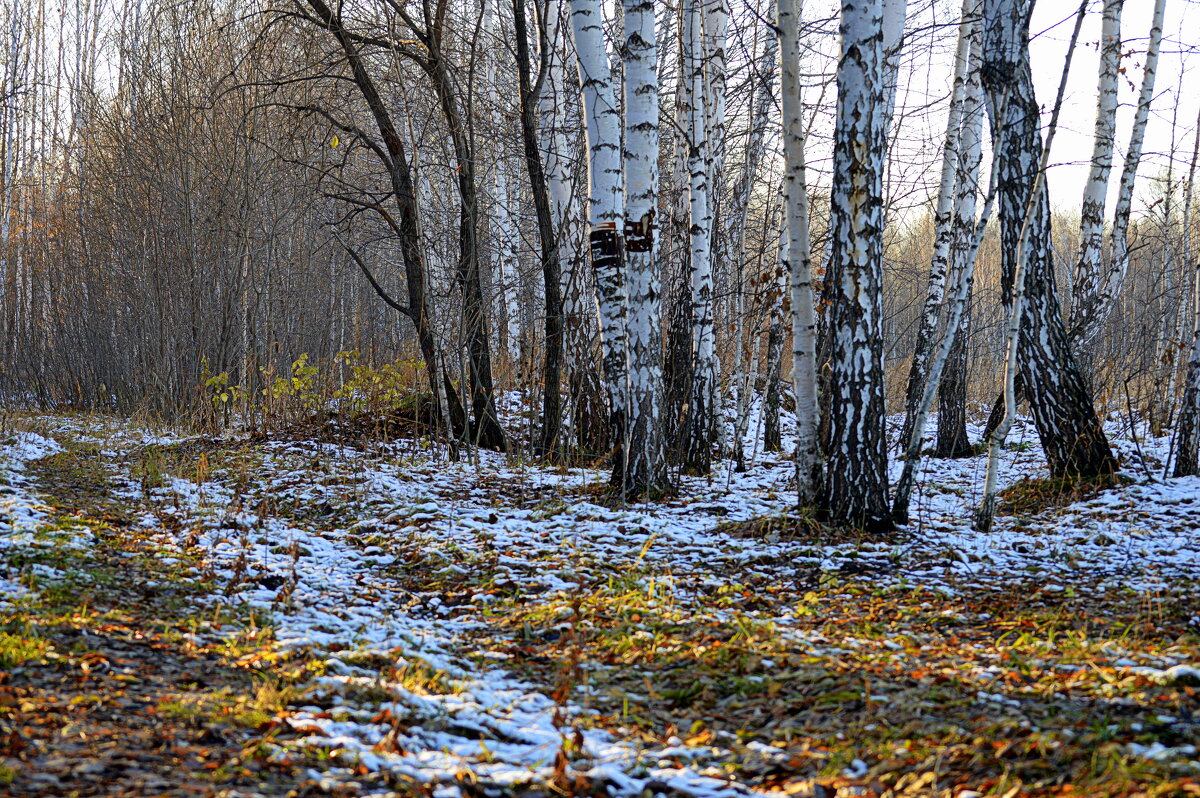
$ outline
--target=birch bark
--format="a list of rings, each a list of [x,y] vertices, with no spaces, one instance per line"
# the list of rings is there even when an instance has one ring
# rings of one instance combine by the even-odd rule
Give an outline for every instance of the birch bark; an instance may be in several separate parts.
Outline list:
[[[625,494],[631,497],[657,491],[667,486],[661,435],[659,401],[662,379],[661,354],[661,292],[656,268],[659,130],[658,73],[655,10],[653,0],[623,0],[624,8],[625,174],[625,214],[624,229],[626,281],[628,300],[629,391],[630,395],[626,466],[624,477]]]
[[[831,366],[829,381],[829,453],[819,498],[819,512],[830,521],[871,529],[887,529],[892,525],[889,511],[883,377],[882,263],[883,237],[882,180],[886,146],[886,120],[883,85],[883,0],[843,0],[831,203],[830,304]]]
[[[983,96],[979,67],[982,51],[980,37],[976,34],[971,55],[973,67],[970,71],[960,146],[959,176],[956,180],[956,191],[951,252],[952,271],[974,265],[983,229],[976,221],[976,207],[982,158]],[[965,302],[956,334],[938,389],[938,457],[963,457],[973,452],[966,428],[967,348],[969,341],[973,279],[968,275]]]
[[[703,49],[703,15],[699,0],[687,0],[685,4],[684,55],[691,100],[688,123],[688,152],[690,227],[690,269],[693,376],[690,392],[684,456],[685,467],[692,473],[705,474],[711,470],[717,406],[715,335],[713,317],[713,278],[711,254],[712,224],[708,177],[710,162],[710,144],[707,127],[708,118]]]
[[[975,207],[981,158],[982,94],[978,66],[982,54],[978,16],[973,12],[969,15],[970,29],[965,33],[970,44],[967,55],[971,62],[962,103],[962,146],[957,165],[954,211],[952,220],[953,242],[947,253],[951,271],[953,292],[944,334],[930,364],[918,403],[914,409],[913,426],[906,441],[903,470],[897,484],[892,509],[894,519],[901,524],[909,521],[909,506],[916,470],[919,466],[926,422],[946,366],[961,335],[968,311],[978,250],[992,211],[996,178],[993,173],[988,201],[979,221],[975,221]]]
[[[1123,286],[1129,263],[1128,234],[1134,186],[1141,157],[1154,91],[1161,42],[1166,0],[1155,0],[1154,8],[1142,82],[1129,145],[1123,165],[1112,223],[1110,264],[1101,279],[1087,284],[1090,293],[1075,297],[1073,312],[1074,324],[1070,327],[1075,344],[1086,343],[1095,337],[1103,327]]]
[[[1112,168],[1118,98],[1118,78],[1122,51],[1121,20],[1124,0],[1105,0],[1102,23],[1097,105],[1091,166],[1082,201],[1079,252],[1075,271],[1069,327],[1073,329],[1083,326],[1087,299],[1100,291],[1102,242],[1109,180]]]
[[[1041,138],[1041,109],[1034,95],[1028,45],[1029,0],[985,0],[983,78],[992,124],[1002,244],[1002,297],[1009,320],[1004,418],[991,437],[984,501],[975,525],[983,532],[990,528],[994,508],[998,451],[1015,415],[1015,382],[1019,368],[1038,432],[1052,475],[1088,477],[1111,472],[1115,464],[1105,433],[1095,412],[1091,395],[1074,360],[1057,298],[1050,238],[1050,210],[1044,175],[1046,155]],[[1065,83],[1065,71],[1050,129],[1052,135]]]
[[[916,418],[929,376],[929,363],[938,324],[944,302],[950,249],[954,228],[954,205],[956,182],[960,165],[959,146],[973,38],[978,36],[978,0],[963,0],[961,11],[950,101],[945,130],[939,186],[934,215],[935,237],[926,298],[917,332],[906,392],[905,419],[900,438],[901,445],[906,451],[913,436]]]
[[[571,16],[586,125],[586,139],[588,151],[588,218],[590,254],[598,302],[606,395],[608,399],[614,452],[614,474],[624,474],[624,442],[628,402],[627,389],[627,361],[628,357],[626,295],[620,237],[624,217],[621,143],[621,118],[617,105],[609,62],[604,42],[602,9],[599,0],[570,0]]]
[[[903,37],[907,14],[907,0],[884,0],[882,29],[883,45],[883,62],[882,85],[885,123],[885,139],[890,137],[898,91],[899,75]]]
[[[781,101],[784,144],[784,231],[785,241],[781,241],[781,253],[791,288],[792,353],[793,387],[796,400],[797,435],[795,456],[798,482],[797,489],[799,505],[811,505],[817,498],[821,469],[819,442],[819,415],[816,373],[816,326],[812,281],[809,206],[806,181],[805,136],[800,68],[799,11],[795,0],[777,0],[777,19],[781,68]],[[853,4],[843,4],[844,10]],[[844,40],[843,53],[847,52]]]

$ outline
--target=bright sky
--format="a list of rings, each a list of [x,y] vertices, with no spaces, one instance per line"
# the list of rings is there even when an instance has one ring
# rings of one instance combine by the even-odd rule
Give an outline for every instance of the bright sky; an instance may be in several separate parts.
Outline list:
[[[1188,51],[1200,49],[1200,9],[1194,0],[1167,0],[1163,37],[1153,103],[1136,190],[1138,197],[1146,197],[1152,178],[1165,174],[1171,150],[1175,147],[1175,180],[1185,178],[1192,154],[1197,114],[1200,109],[1200,53]],[[1079,207],[1091,157],[1097,88],[1098,48],[1102,2],[1095,0],[1084,22],[1069,78],[1059,128],[1051,154],[1052,167],[1048,180],[1053,204],[1064,209]],[[1075,0],[1038,0],[1030,31],[1037,36],[1030,46],[1037,95],[1048,117],[1056,95],[1078,4]],[[1126,71],[1120,87],[1117,127],[1117,152],[1110,184],[1110,204],[1115,194],[1143,75],[1144,51],[1148,38],[1153,8],[1153,0],[1126,0],[1122,20],[1122,31],[1127,57],[1121,62]],[[1172,142],[1172,117],[1178,115],[1174,125],[1176,141]]]

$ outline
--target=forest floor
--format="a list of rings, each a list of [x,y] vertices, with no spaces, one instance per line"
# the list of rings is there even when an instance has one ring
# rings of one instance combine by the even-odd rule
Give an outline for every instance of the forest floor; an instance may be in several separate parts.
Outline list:
[[[1200,796],[1200,479],[1161,479],[1168,442],[1109,424],[1125,470],[1107,487],[1048,482],[1033,429],[1018,423],[1003,456],[1006,499],[992,534],[969,529],[983,480],[983,457],[925,463],[910,526],[883,540],[845,533],[788,516],[790,461],[762,453],[744,474],[722,463],[711,479],[681,478],[678,497],[627,507],[612,500],[598,471],[542,467],[483,452],[476,462],[447,463],[419,441],[364,445],[350,440],[180,436],[108,417],[19,416],[0,437],[0,793],[19,796],[132,795],[310,796],[687,795],[720,798],[766,793],[806,796]]]

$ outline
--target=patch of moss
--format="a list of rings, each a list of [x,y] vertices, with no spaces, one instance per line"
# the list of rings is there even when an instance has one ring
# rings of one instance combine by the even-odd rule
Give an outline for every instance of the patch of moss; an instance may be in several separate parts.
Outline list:
[[[0,670],[7,670],[32,660],[37,660],[43,657],[50,649],[50,645],[45,641],[31,636],[0,631]]]
[[[997,513],[1001,515],[1031,515],[1050,509],[1063,507],[1092,498],[1107,490],[1134,482],[1130,478],[1115,474],[1108,474],[1091,477],[1065,476],[1021,479],[998,494]]]

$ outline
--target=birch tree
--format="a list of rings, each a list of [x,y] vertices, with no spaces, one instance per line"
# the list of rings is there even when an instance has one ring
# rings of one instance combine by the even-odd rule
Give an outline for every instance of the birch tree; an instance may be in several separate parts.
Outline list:
[[[718,312],[716,305],[718,298],[730,296],[731,292],[726,288],[730,275],[729,267],[732,256],[725,234],[723,192],[725,187],[726,121],[728,70],[726,51],[730,15],[729,0],[697,0],[700,10],[700,60],[704,75],[705,140],[706,196],[708,205],[709,257],[713,278],[714,319]],[[718,436],[722,429],[714,422],[713,435]],[[720,362],[714,363],[719,372]]]
[[[950,222],[951,238],[946,254],[949,265],[949,310],[943,337],[933,354],[919,399],[913,410],[912,428],[904,442],[904,466],[896,487],[892,508],[893,518],[899,523],[908,523],[910,498],[917,469],[920,463],[926,422],[937,391],[946,387],[942,379],[945,368],[958,348],[960,360],[964,358],[966,327],[978,251],[994,205],[996,174],[992,175],[988,200],[977,222],[975,212],[981,154],[983,102],[978,65],[982,54],[978,16],[973,10],[968,18],[968,29],[964,34],[970,44],[966,53],[970,62],[962,101],[960,143],[956,167],[954,208]],[[953,398],[965,406],[965,387],[964,394]],[[939,416],[948,410],[944,405],[939,408]],[[958,411],[965,414],[964,406]]]
[[[1192,323],[1192,341],[1177,425],[1175,446],[1176,456],[1173,473],[1175,477],[1194,476],[1200,473],[1200,258],[1195,257],[1192,233],[1193,193],[1197,162],[1200,158],[1200,116],[1198,116],[1191,163],[1185,190],[1182,246],[1184,262],[1193,268]]]
[[[712,206],[709,200],[709,173],[710,143],[707,126],[709,119],[703,53],[703,14],[700,0],[686,0],[684,7],[683,52],[690,97],[688,121],[688,154],[690,226],[690,273],[693,370],[685,435],[684,465],[691,473],[706,474],[711,470],[713,441],[717,414],[717,373],[713,314],[712,227]]]
[[[816,372],[816,324],[812,283],[809,202],[806,179],[805,136],[800,68],[799,13],[796,0],[777,0],[777,20],[781,66],[781,108],[784,144],[784,227],[780,245],[782,261],[791,286],[792,365],[797,421],[796,459],[798,503],[810,506],[817,498],[821,469],[819,442],[819,414]]]
[[[912,437],[918,409],[928,380],[929,360],[944,299],[950,249],[954,228],[954,205],[956,182],[960,163],[959,148],[970,61],[972,37],[976,35],[979,0],[962,0],[950,100],[945,130],[939,185],[934,216],[935,237],[925,302],[919,324],[907,383],[904,425],[900,437],[902,447],[907,448]]]
[[[580,115],[580,89],[567,8],[561,0],[546,0],[539,18],[545,34],[541,40],[544,77],[538,96],[539,136],[545,157],[545,171],[551,203],[552,222],[560,255],[560,289],[563,324],[563,365],[570,398],[565,435],[592,452],[601,446],[606,433],[605,391],[601,371],[592,365],[592,346],[597,336],[594,288],[588,270],[588,257],[584,243],[587,236],[581,210],[582,196],[574,165],[582,151],[577,135]]]
[[[889,511],[883,375],[882,261],[883,239],[882,180],[886,147],[886,117],[883,93],[883,0],[843,0],[831,201],[831,250],[827,276],[831,303],[828,311],[831,343],[831,367],[829,381],[829,428],[827,462],[819,498],[820,513],[831,521],[878,529],[891,527]]]
[[[956,185],[951,253],[951,283],[966,277],[964,302],[959,321],[938,387],[938,423],[936,453],[938,457],[964,457],[974,452],[966,427],[967,379],[967,355],[971,324],[971,301],[973,285],[973,271],[985,225],[975,222],[982,151],[984,105],[979,64],[982,54],[980,31],[977,21],[971,53],[971,62],[961,135],[959,169]],[[989,202],[982,222],[986,223],[993,203]],[[962,268],[970,271],[965,275],[961,275]],[[988,196],[994,201],[994,192]]]
[[[665,462],[661,435],[659,401],[662,383],[661,348],[661,295],[656,267],[659,133],[659,116],[656,23],[653,0],[624,0],[624,68],[625,146],[623,170],[625,178],[625,210],[624,231],[626,282],[628,301],[628,338],[630,414],[627,439],[624,489],[627,496],[637,496],[666,487]]]
[[[614,473],[619,484],[623,469],[623,454],[619,448],[625,439],[627,340],[626,292],[621,254],[619,225],[623,224],[623,194],[620,140],[621,119],[616,102],[612,76],[604,43],[602,10],[599,0],[571,0],[571,16],[586,125],[586,145],[588,149],[588,217],[590,256],[598,300],[606,393],[608,397],[613,441],[618,447],[614,461]]]
[[[1112,221],[1110,262],[1106,270],[1100,266],[1097,239],[1102,229],[1095,219],[1096,211],[1103,211],[1102,198],[1107,189],[1108,172],[1097,161],[1097,155],[1112,158],[1108,127],[1108,106],[1116,101],[1115,96],[1105,96],[1109,89],[1106,76],[1101,78],[1101,95],[1099,99],[1092,171],[1085,189],[1084,202],[1080,261],[1075,283],[1070,328],[1072,337],[1078,346],[1092,340],[1104,325],[1123,286],[1129,265],[1128,233],[1134,190],[1154,93],[1166,0],[1155,0],[1140,92],[1122,172]],[[1106,3],[1104,24],[1106,34],[1111,33],[1112,24],[1119,26],[1119,18],[1113,23]],[[1106,55],[1101,70],[1111,65],[1112,55]]]
[[[1118,103],[1118,80],[1122,55],[1121,16],[1125,0],[1105,0],[1102,20],[1096,118],[1094,127],[1093,148],[1089,177],[1084,190],[1081,212],[1079,253],[1075,269],[1070,327],[1079,328],[1083,323],[1088,303],[1085,298],[1096,295],[1100,290],[1102,248],[1106,206],[1116,132],[1116,115]]]
[[[1056,476],[1089,477],[1111,472],[1116,463],[1092,403],[1092,396],[1074,360],[1057,298],[1050,238],[1050,210],[1044,174],[1045,160],[1041,136],[1041,109],[1034,95],[1028,36],[1030,0],[985,0],[984,24],[983,83],[992,120],[993,150],[996,166],[1002,253],[1002,298],[1009,321],[1009,366],[1006,370],[1005,417],[991,438],[985,499],[976,524],[982,530],[990,529],[995,495],[995,462],[998,450],[1015,413],[1015,379],[1019,369],[1051,473]]]
[[[899,72],[908,6],[907,0],[884,0],[883,7],[882,39],[883,53],[883,69],[882,76],[885,125],[885,136],[890,137],[892,123],[898,91]]]

